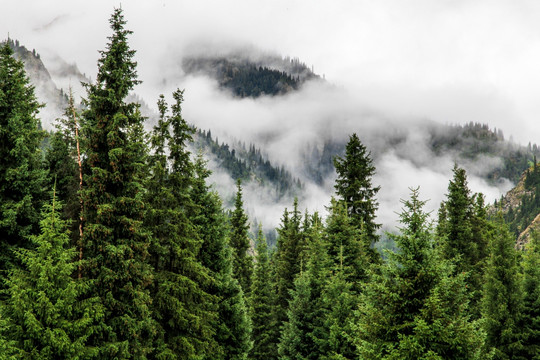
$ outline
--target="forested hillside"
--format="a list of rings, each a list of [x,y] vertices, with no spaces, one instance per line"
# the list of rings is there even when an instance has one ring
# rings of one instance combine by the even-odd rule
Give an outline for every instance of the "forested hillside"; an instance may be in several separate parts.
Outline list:
[[[280,95],[299,89],[302,84],[308,80],[321,79],[310,69],[297,59],[283,59],[272,56],[261,56],[256,59],[252,59],[243,55],[231,54],[227,56],[217,56],[209,57],[203,55],[183,58],[182,65],[184,71],[189,74],[204,74],[210,76],[216,80],[221,88],[230,90],[236,97],[251,97],[255,98],[265,95],[273,96]]]
[[[283,193],[302,189],[302,184],[284,169],[272,166],[256,145],[230,147],[213,139],[210,132],[197,132],[183,115],[184,89],[156,96],[158,117],[148,132],[139,105],[129,95],[140,81],[123,10],[115,9],[109,20],[111,33],[99,59],[96,80],[85,85],[86,93],[80,110],[69,93],[65,112],[44,147],[45,132],[41,129],[40,104],[22,63],[12,51],[13,44],[3,44],[0,53],[0,359],[281,359],[535,359],[539,357],[540,309],[540,236],[532,230],[527,244],[518,250],[509,226],[517,219],[485,203],[484,195],[470,190],[466,171],[456,164],[435,220],[426,209],[421,190],[411,183],[409,198],[401,199],[399,226],[389,235],[397,248],[383,256],[374,246],[381,239],[377,197],[381,187],[373,181],[377,169],[370,150],[355,132],[349,135],[337,157],[335,143],[326,145],[316,166],[335,169],[334,189],[325,213],[306,211],[296,197],[282,213],[275,248],[270,249],[260,226],[253,247],[241,180],[272,181]],[[509,158],[492,180],[523,166],[522,161],[534,160],[521,183],[528,194],[537,194],[540,172],[535,158],[536,145],[526,150],[504,143],[501,134],[478,124],[454,127],[455,135],[433,134],[433,151],[458,151],[460,156],[473,158],[496,152]],[[236,180],[232,210],[228,211],[208,180],[211,173],[203,156],[191,151],[203,143]],[[536,195],[520,202],[529,215],[537,202]]]

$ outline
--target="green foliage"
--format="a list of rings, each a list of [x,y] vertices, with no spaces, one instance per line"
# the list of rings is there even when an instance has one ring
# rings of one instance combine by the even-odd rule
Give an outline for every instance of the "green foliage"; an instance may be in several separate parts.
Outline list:
[[[40,235],[31,237],[35,250],[19,249],[16,253],[22,264],[21,268],[12,269],[6,283],[7,300],[2,307],[2,318],[7,320],[0,327],[0,335],[4,341],[9,341],[16,351],[18,359],[83,359],[98,358],[96,350],[90,345],[88,340],[103,316],[103,310],[97,297],[93,297],[89,292],[91,288],[89,280],[72,278],[78,265],[73,261],[77,250],[69,245],[70,240],[66,222],[60,218],[61,206],[53,200],[52,204],[45,207],[42,215]]]
[[[230,243],[233,253],[233,277],[239,281],[243,291],[248,295],[251,287],[251,281],[253,270],[253,261],[251,256],[248,252],[250,245],[248,218],[243,208],[242,189],[240,179],[237,182],[237,191],[235,199],[235,207],[230,217],[231,231],[229,238]]]
[[[197,257],[209,271],[209,275],[216,280],[208,284],[206,290],[217,302],[217,316],[212,323],[215,330],[214,339],[216,345],[211,351],[204,355],[204,359],[212,360],[225,359],[245,359],[252,346],[251,337],[251,324],[243,292],[237,280],[232,277],[232,253],[227,240],[227,220],[222,207],[221,201],[216,193],[210,190],[205,181],[210,174],[200,153],[194,164],[195,174],[191,190],[191,195],[194,205],[190,218],[195,226],[202,241],[202,245]]]
[[[124,101],[130,90],[139,82],[136,77],[136,64],[133,60],[134,51],[129,48],[127,37],[131,32],[124,28],[125,22],[121,9],[116,9],[109,20],[113,33],[99,60],[96,83],[86,85],[87,91],[86,107],[82,119],[82,130],[87,142],[85,153],[85,184],[83,192],[84,206],[84,257],[87,261],[83,275],[93,280],[94,287],[93,292],[100,298],[105,310],[103,321],[90,339],[90,344],[97,347],[100,359],[144,358],[152,351],[154,335],[156,331],[149,307],[151,302],[148,286],[152,281],[152,271],[147,261],[150,236],[143,226],[144,211],[143,186],[146,175],[145,166],[147,150],[144,141],[143,119],[136,104]]]
[[[4,277],[8,269],[15,265],[17,261],[12,252],[19,248],[27,248],[29,236],[38,232],[39,214],[44,195],[45,180],[46,172],[42,166],[42,155],[40,151],[40,143],[44,136],[37,114],[41,105],[37,102],[34,91],[24,70],[23,63],[15,59],[9,45],[5,44],[0,49],[0,176],[1,180],[0,185],[0,278]]]
[[[522,350],[519,333],[520,312],[522,311],[522,295],[519,270],[518,254],[515,248],[515,241],[503,221],[501,213],[496,218],[489,248],[490,252],[485,274],[484,291],[482,302],[482,310],[484,328],[487,335],[486,342],[487,347],[494,349],[495,359],[515,359]]]
[[[279,359],[320,359],[322,354],[322,348],[318,343],[317,339],[323,336],[323,328],[324,311],[322,305],[322,294],[328,280],[330,263],[321,238],[320,223],[311,233],[312,237],[310,244],[308,262],[305,270],[301,272],[294,282],[294,288],[291,292],[291,296],[287,313],[287,320],[284,324],[279,342]]]
[[[348,213],[355,227],[366,234],[365,238],[372,246],[378,239],[377,230],[382,225],[375,223],[375,213],[378,207],[375,197],[380,187],[374,187],[371,182],[373,176],[375,172],[375,168],[372,163],[371,155],[360,141],[357,134],[351,135],[347,144],[344,157],[338,157],[334,158],[334,164],[338,176],[334,187],[338,198],[347,204]]]
[[[360,298],[359,319],[356,325],[358,350],[362,359],[484,359],[480,347],[483,343],[483,336],[476,322],[470,321],[468,313],[468,295],[466,290],[465,277],[462,273],[454,277],[454,267],[447,261],[442,260],[433,245],[433,236],[427,214],[422,210],[425,202],[418,199],[418,189],[413,189],[410,201],[402,201],[405,207],[400,215],[400,222],[405,226],[400,229],[401,234],[392,236],[399,250],[397,253],[389,253],[389,261],[382,265],[379,272],[372,273],[371,279]]]
[[[172,94],[175,101],[172,107],[172,114],[167,116],[167,105],[162,95],[159,100],[160,119],[154,129],[151,140],[154,153],[150,159],[151,177],[148,182],[147,202],[149,206],[145,220],[145,224],[153,233],[150,249],[150,261],[154,269],[154,282],[151,289],[153,315],[159,326],[155,358],[180,359],[202,356],[215,347],[214,336],[216,330],[213,325],[217,315],[217,298],[208,292],[215,286],[215,279],[208,268],[204,267],[198,257],[202,242],[196,227],[190,219],[196,206],[190,194],[192,188],[194,167],[187,146],[193,131],[182,118],[181,111],[183,92],[178,90]],[[169,154],[165,155],[168,148]]]
[[[274,297],[272,285],[270,262],[266,240],[262,232],[261,225],[258,232],[255,263],[253,280],[250,295],[250,313],[253,325],[253,347],[250,353],[250,359],[257,360],[266,360],[273,351],[273,342],[271,329],[275,322],[273,309],[274,303]]]
[[[476,317],[480,316],[479,303],[481,297],[485,263],[488,253],[488,238],[489,226],[486,219],[486,210],[484,204],[483,195],[479,194],[472,195],[468,187],[466,174],[465,170],[455,165],[453,179],[449,182],[447,200],[441,205],[437,230],[438,235],[442,244],[442,253],[445,259],[455,262],[455,273],[464,272],[468,274],[467,282],[473,297],[471,305]]]
[[[369,241],[365,241],[366,234],[362,233],[353,225],[352,220],[347,213],[347,208],[344,203],[338,202],[333,199],[332,200],[324,234],[325,242],[329,256],[333,261],[333,268],[340,270],[345,281],[353,284],[355,292],[358,293],[362,282],[366,280],[368,270],[370,265],[376,258],[377,254],[369,245]]]
[[[523,271],[523,306],[521,311],[520,326],[522,334],[521,341],[524,349],[525,357],[529,359],[540,359],[540,259],[539,236],[538,232],[533,232],[528,245],[523,256],[522,273]]]

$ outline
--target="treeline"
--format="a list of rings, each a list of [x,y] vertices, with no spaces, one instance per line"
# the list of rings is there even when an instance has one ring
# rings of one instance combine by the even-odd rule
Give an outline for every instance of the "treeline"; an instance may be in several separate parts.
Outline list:
[[[254,180],[263,185],[273,186],[276,193],[279,197],[286,195],[296,194],[302,189],[303,185],[300,180],[295,178],[282,166],[278,168],[273,166],[270,161],[263,156],[260,149],[256,148],[254,144],[250,144],[247,150],[244,144],[238,143],[236,147],[231,149],[229,145],[224,143],[220,145],[218,140],[213,138],[210,130],[197,130],[194,140],[197,147],[207,150],[217,158],[219,166],[227,170],[234,180],[250,181]]]
[[[457,152],[462,159],[478,160],[481,156],[496,157],[502,159],[502,164],[498,166],[487,175],[488,180],[495,181],[505,178],[517,183],[521,175],[529,166],[530,159],[540,154],[538,147],[536,144],[525,147],[506,141],[503,133],[501,129],[490,129],[487,124],[483,124],[470,122],[464,125],[456,125],[448,126],[442,131],[431,129],[431,146],[435,154],[441,154],[447,152]]]
[[[255,98],[266,95],[272,96],[285,94],[293,90],[297,90],[303,82],[299,75],[293,76],[284,71],[271,68],[261,65],[257,65],[247,60],[241,61],[232,61],[225,58],[218,57],[216,58],[192,58],[184,59],[183,66],[187,72],[193,72],[204,71],[215,77],[221,88],[229,90],[236,96],[241,98],[250,97]],[[291,70],[298,71],[302,66],[300,63],[291,61],[290,66]]]
[[[410,198],[402,201],[399,232],[391,235],[398,251],[389,251],[385,261],[374,248],[381,225],[376,222],[378,186],[371,183],[375,170],[370,154],[356,134],[350,136],[343,155],[332,160],[337,173],[334,198],[328,206],[328,217],[301,211],[297,201],[282,213],[276,249],[269,249],[260,230],[253,255],[243,203],[241,181],[237,183],[234,210],[226,215],[219,197],[206,182],[210,173],[200,155],[193,160],[188,150],[195,131],[182,117],[183,90],[174,91],[170,106],[163,94],[158,98],[159,120],[149,135],[145,132],[138,104],[125,101],[129,92],[138,82],[122,11],[117,9],[109,19],[113,33],[100,59],[95,83],[86,84],[87,95],[81,112],[76,111],[72,98],[45,155],[39,150],[43,136],[37,116],[39,106],[21,64],[7,45],[0,49],[0,359],[519,359],[534,359],[540,355],[539,340],[540,248],[535,234],[525,252],[515,250],[515,240],[501,216],[488,220],[483,195],[470,193],[464,169],[455,166],[445,201],[440,206],[437,224],[433,226],[417,188],[411,190]]]

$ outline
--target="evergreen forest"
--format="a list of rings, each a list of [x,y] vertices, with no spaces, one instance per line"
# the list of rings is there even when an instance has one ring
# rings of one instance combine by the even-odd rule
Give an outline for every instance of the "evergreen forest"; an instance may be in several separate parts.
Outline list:
[[[288,172],[271,166],[254,144],[242,150],[245,161],[236,160],[235,151],[213,139],[210,133],[195,129],[182,117],[183,89],[157,98],[159,118],[151,132],[146,131],[139,105],[127,99],[139,80],[127,23],[120,8],[111,14],[109,42],[100,53],[96,80],[83,84],[87,92],[80,108],[67,93],[65,113],[52,134],[42,130],[39,115],[41,106],[22,64],[8,42],[0,48],[0,359],[167,359],[219,360],[472,359],[540,359],[540,234],[533,231],[525,248],[516,248],[516,224],[531,221],[530,212],[540,211],[540,170],[534,158],[525,183],[530,193],[517,216],[488,205],[482,194],[470,191],[465,170],[456,164],[437,215],[427,212],[421,190],[411,184],[409,197],[401,200],[398,229],[388,235],[396,249],[380,252],[374,245],[381,239],[381,225],[377,221],[379,185],[372,181],[376,171],[370,151],[355,133],[349,135],[343,154],[331,159],[336,176],[333,196],[325,214],[304,210],[297,198],[282,213],[275,247],[269,245],[261,228],[252,236],[241,184],[253,171],[280,184],[279,194],[303,185]],[[203,156],[191,152],[193,143],[206,142],[216,156],[230,167],[236,181],[233,210],[228,211],[208,180],[211,173]],[[239,96],[253,96],[279,90],[266,88],[266,77],[277,77],[289,87],[299,86],[297,80],[261,67],[250,69],[248,75],[263,79],[251,89],[234,87]]]

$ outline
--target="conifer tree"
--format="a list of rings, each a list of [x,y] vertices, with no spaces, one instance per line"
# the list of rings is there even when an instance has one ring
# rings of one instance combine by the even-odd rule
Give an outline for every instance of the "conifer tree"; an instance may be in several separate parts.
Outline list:
[[[486,340],[487,349],[494,348],[494,359],[514,359],[523,351],[519,335],[520,315],[522,308],[522,296],[519,271],[518,254],[515,248],[515,242],[499,212],[496,218],[489,248],[490,251],[485,274],[484,291],[482,302],[482,312],[485,331],[487,335]]]
[[[468,272],[468,288],[472,295],[471,304],[471,311],[477,319],[480,315],[480,302],[485,265],[487,254],[487,240],[489,229],[483,194],[472,194],[468,187],[466,174],[465,170],[455,165],[453,179],[449,182],[447,199],[440,207],[437,233],[441,238],[443,257],[456,263],[455,272]]]
[[[345,151],[345,157],[334,157],[334,165],[338,176],[336,180],[335,189],[339,200],[343,200],[347,205],[349,214],[355,227],[366,233],[366,240],[370,246],[378,240],[378,236],[375,232],[382,226],[375,222],[375,213],[379,207],[375,197],[381,187],[372,185],[372,178],[375,173],[375,168],[371,159],[371,155],[354,132],[349,138]]]
[[[277,301],[276,299],[277,309],[279,314],[278,318],[282,322],[286,317],[286,310],[288,306],[288,301],[290,297],[290,292],[294,287],[294,280],[299,273],[302,265],[299,261],[301,252],[300,243],[302,238],[301,223],[301,215],[298,209],[298,199],[295,198],[293,205],[293,211],[289,212],[286,208],[282,217],[280,228],[278,230],[278,238],[275,263],[276,269]]]
[[[523,266],[523,306],[521,312],[520,327],[522,334],[520,339],[523,345],[525,357],[529,359],[536,359],[540,358],[540,253],[539,234],[534,231],[531,236],[524,255]]]
[[[245,359],[252,345],[251,336],[251,324],[244,295],[239,283],[232,275],[232,252],[228,245],[227,232],[227,221],[220,198],[206,183],[206,179],[210,174],[200,153],[194,163],[195,173],[191,193],[194,202],[194,206],[191,218],[202,240],[202,245],[198,256],[203,266],[209,269],[211,277],[215,279],[206,290],[209,294],[213,295],[217,305],[217,316],[213,322],[216,346],[212,351],[205,355],[204,359],[212,360],[229,359]]]
[[[274,299],[272,288],[270,263],[267,245],[260,224],[257,239],[256,255],[254,273],[250,297],[250,311],[253,328],[252,339],[253,337],[253,347],[250,352],[250,359],[257,360],[266,360],[273,351],[273,345],[271,329],[275,322],[273,309]]]
[[[312,232],[311,245],[309,251],[309,259],[306,267],[295,280],[287,313],[287,321],[284,323],[279,345],[279,359],[320,359],[323,353],[323,348],[318,340],[323,336],[323,328],[324,310],[322,306],[322,294],[328,280],[330,272],[330,264],[325,247],[321,238],[321,224],[316,224]]]
[[[321,349],[321,359],[326,360],[336,360],[353,359],[358,358],[357,350],[354,344],[354,332],[351,319],[351,316],[358,307],[358,296],[354,292],[352,284],[345,279],[343,267],[335,270],[328,282],[322,294],[322,306],[324,310],[323,317],[322,331],[317,334],[318,338],[317,344]]]
[[[178,90],[173,93],[174,102],[171,116],[167,116],[167,105],[162,95],[158,102],[160,117],[151,138],[152,147],[155,153],[150,157],[151,165],[151,177],[147,183],[148,191],[146,225],[153,233],[150,251],[150,261],[154,268],[154,283],[151,289],[153,315],[159,325],[157,344],[152,357],[178,359],[202,357],[215,347],[213,323],[216,317],[217,299],[207,291],[215,281],[208,268],[202,265],[198,257],[202,241],[190,217],[195,205],[190,194],[193,181],[193,166],[187,146],[193,131],[181,116],[181,106],[183,99],[183,92]]]
[[[245,294],[249,294],[251,286],[251,280],[253,269],[253,263],[252,258],[248,251],[250,247],[250,242],[248,232],[249,228],[248,223],[248,218],[243,208],[241,181],[237,180],[237,191],[235,199],[235,206],[230,219],[231,227],[230,242],[233,252],[233,275],[239,282]]]
[[[99,299],[89,294],[90,284],[88,280],[72,278],[78,264],[74,262],[76,250],[70,243],[68,223],[60,217],[61,205],[53,199],[52,205],[46,205],[42,215],[40,235],[30,237],[36,249],[19,249],[16,253],[22,264],[21,268],[12,269],[6,283],[8,298],[2,306],[2,317],[9,320],[0,327],[0,336],[11,342],[19,359],[85,359],[98,358],[96,350],[88,344],[88,340],[103,315]],[[86,300],[80,301],[84,295]]]
[[[38,234],[39,228],[40,210],[42,206],[46,172],[43,168],[41,161],[40,143],[44,136],[44,132],[40,128],[40,122],[37,116],[41,106],[38,102],[34,93],[34,88],[30,83],[22,62],[14,58],[12,49],[7,43],[0,48],[0,176],[1,180],[0,185],[0,279],[6,277],[6,271],[15,265],[16,260],[12,252],[19,248],[27,248],[29,235]]]
[[[325,238],[325,242],[329,256],[333,261],[333,268],[341,271],[345,281],[352,284],[356,293],[358,293],[362,283],[366,278],[371,259],[376,255],[370,255],[374,251],[362,238],[367,235],[362,233],[352,224],[352,220],[348,215],[345,205],[332,199],[331,205],[329,209],[330,213],[328,217],[324,234]]]
[[[98,62],[98,71],[95,84],[86,84],[87,97],[84,101],[86,108],[83,114],[82,129],[87,140],[83,197],[85,208],[84,244],[86,265],[83,275],[93,280],[95,294],[100,297],[104,310],[104,316],[100,327],[90,339],[90,344],[97,347],[100,359],[144,358],[152,351],[154,335],[156,331],[149,307],[151,301],[147,287],[152,281],[152,271],[147,261],[150,238],[142,224],[145,208],[143,197],[143,185],[146,176],[145,165],[147,151],[144,141],[143,120],[137,104],[125,102],[127,95],[138,82],[136,74],[136,64],[133,60],[135,52],[128,47],[127,38],[131,31],[124,29],[126,23],[121,9],[115,9],[110,19],[112,35]]]
[[[418,200],[418,189],[413,189],[411,199],[403,202],[404,208],[400,216],[400,221],[404,227],[400,229],[401,234],[392,236],[400,252],[389,252],[389,261],[381,266],[380,273],[374,273],[360,299],[359,319],[356,325],[358,350],[362,359],[481,359],[485,358],[480,349],[483,344],[483,337],[477,323],[468,318],[468,297],[464,280],[464,274],[453,276],[454,270],[449,262],[441,259],[433,247],[433,239],[427,214],[423,211],[424,201]]]

